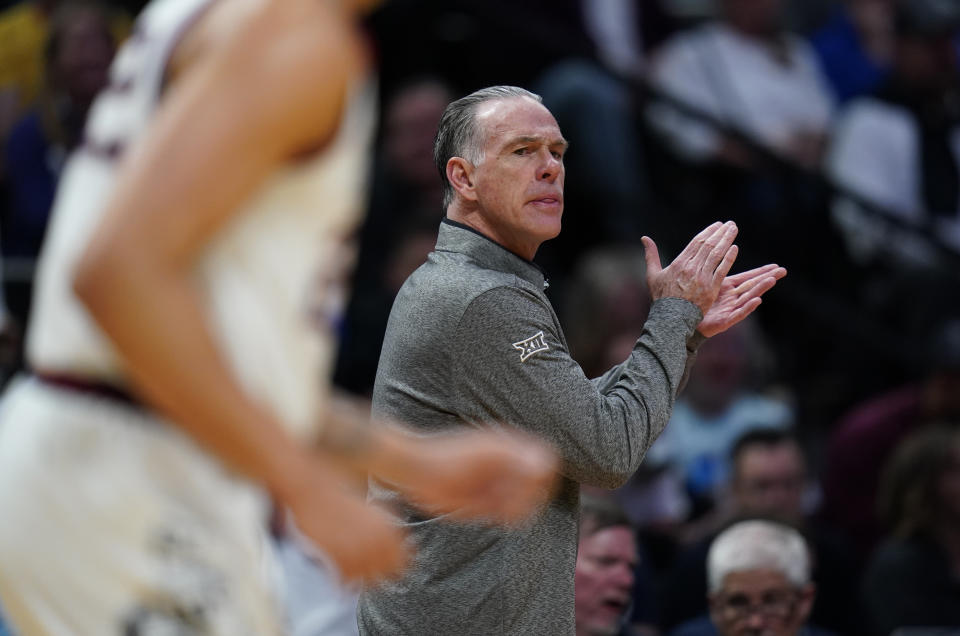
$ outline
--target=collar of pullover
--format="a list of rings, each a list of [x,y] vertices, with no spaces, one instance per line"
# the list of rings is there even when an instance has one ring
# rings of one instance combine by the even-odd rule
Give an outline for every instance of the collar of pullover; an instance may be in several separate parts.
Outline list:
[[[485,267],[514,274],[541,289],[546,289],[549,285],[542,270],[535,263],[518,256],[501,245],[473,228],[445,217],[440,225],[436,247],[436,251],[463,253]]]

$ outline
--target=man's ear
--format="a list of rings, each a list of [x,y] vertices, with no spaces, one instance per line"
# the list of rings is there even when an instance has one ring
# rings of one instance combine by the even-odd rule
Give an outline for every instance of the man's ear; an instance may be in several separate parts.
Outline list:
[[[475,167],[470,162],[463,158],[454,156],[449,159],[446,165],[446,175],[448,180],[455,191],[463,198],[469,201],[477,201],[477,196],[475,188],[474,175]]]
[[[807,583],[800,591],[796,613],[796,625],[799,627],[805,624],[808,619],[812,609],[816,594],[816,586],[812,583]]]
[[[711,620],[715,625],[720,625],[722,608],[719,595],[715,593],[711,593],[707,595],[708,610]]]

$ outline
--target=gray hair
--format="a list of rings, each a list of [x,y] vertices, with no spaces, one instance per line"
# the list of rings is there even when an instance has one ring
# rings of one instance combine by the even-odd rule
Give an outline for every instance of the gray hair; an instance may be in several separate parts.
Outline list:
[[[511,86],[494,86],[478,90],[449,104],[441,117],[434,146],[434,159],[441,177],[443,188],[443,205],[445,210],[453,200],[454,190],[446,175],[446,165],[451,157],[463,157],[475,165],[483,161],[483,149],[476,119],[477,106],[485,102],[504,99],[526,97],[542,103],[540,96],[522,88]]]
[[[765,569],[781,572],[797,588],[810,582],[810,558],[805,540],[795,529],[782,524],[764,520],[750,520],[734,524],[716,537],[709,549],[707,567],[709,591],[714,594],[719,591],[726,576],[731,573],[748,570]]]
[[[584,493],[580,497],[580,535],[581,539],[611,527],[626,527],[634,532],[632,523],[618,502],[611,496],[600,496]]]

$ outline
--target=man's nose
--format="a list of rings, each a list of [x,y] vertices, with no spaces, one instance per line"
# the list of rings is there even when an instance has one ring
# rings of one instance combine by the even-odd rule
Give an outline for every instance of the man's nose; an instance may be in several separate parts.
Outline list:
[[[746,625],[748,628],[759,630],[765,627],[765,620],[763,615],[758,611],[752,611],[747,615]],[[758,630],[757,633],[761,633]]]
[[[625,565],[617,568],[613,576],[616,583],[620,587],[633,589],[634,581],[634,572],[629,566]]]
[[[551,151],[547,150],[544,159],[539,169],[539,178],[551,182],[555,181],[563,169],[563,165],[560,159],[554,156]]]

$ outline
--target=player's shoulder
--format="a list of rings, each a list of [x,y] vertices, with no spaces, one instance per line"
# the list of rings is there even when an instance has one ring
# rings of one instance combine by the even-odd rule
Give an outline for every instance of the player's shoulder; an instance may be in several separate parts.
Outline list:
[[[349,66],[349,60],[356,52],[355,33],[352,16],[344,10],[338,10],[333,4],[306,0],[210,0],[203,11],[179,41],[172,60],[176,66],[188,67],[209,57],[229,56],[239,60],[250,74],[264,69],[267,73],[299,72],[312,64],[321,65],[326,72],[344,65]],[[168,0],[165,4],[178,4]]]
[[[214,5],[178,44],[169,67],[168,79],[175,83],[190,75],[203,77],[194,83],[200,98],[228,104],[235,116],[249,121],[247,129],[255,141],[287,155],[323,145],[338,128],[354,88],[361,79],[369,76],[369,53],[359,31],[356,17],[330,3],[299,0],[215,0]]]

